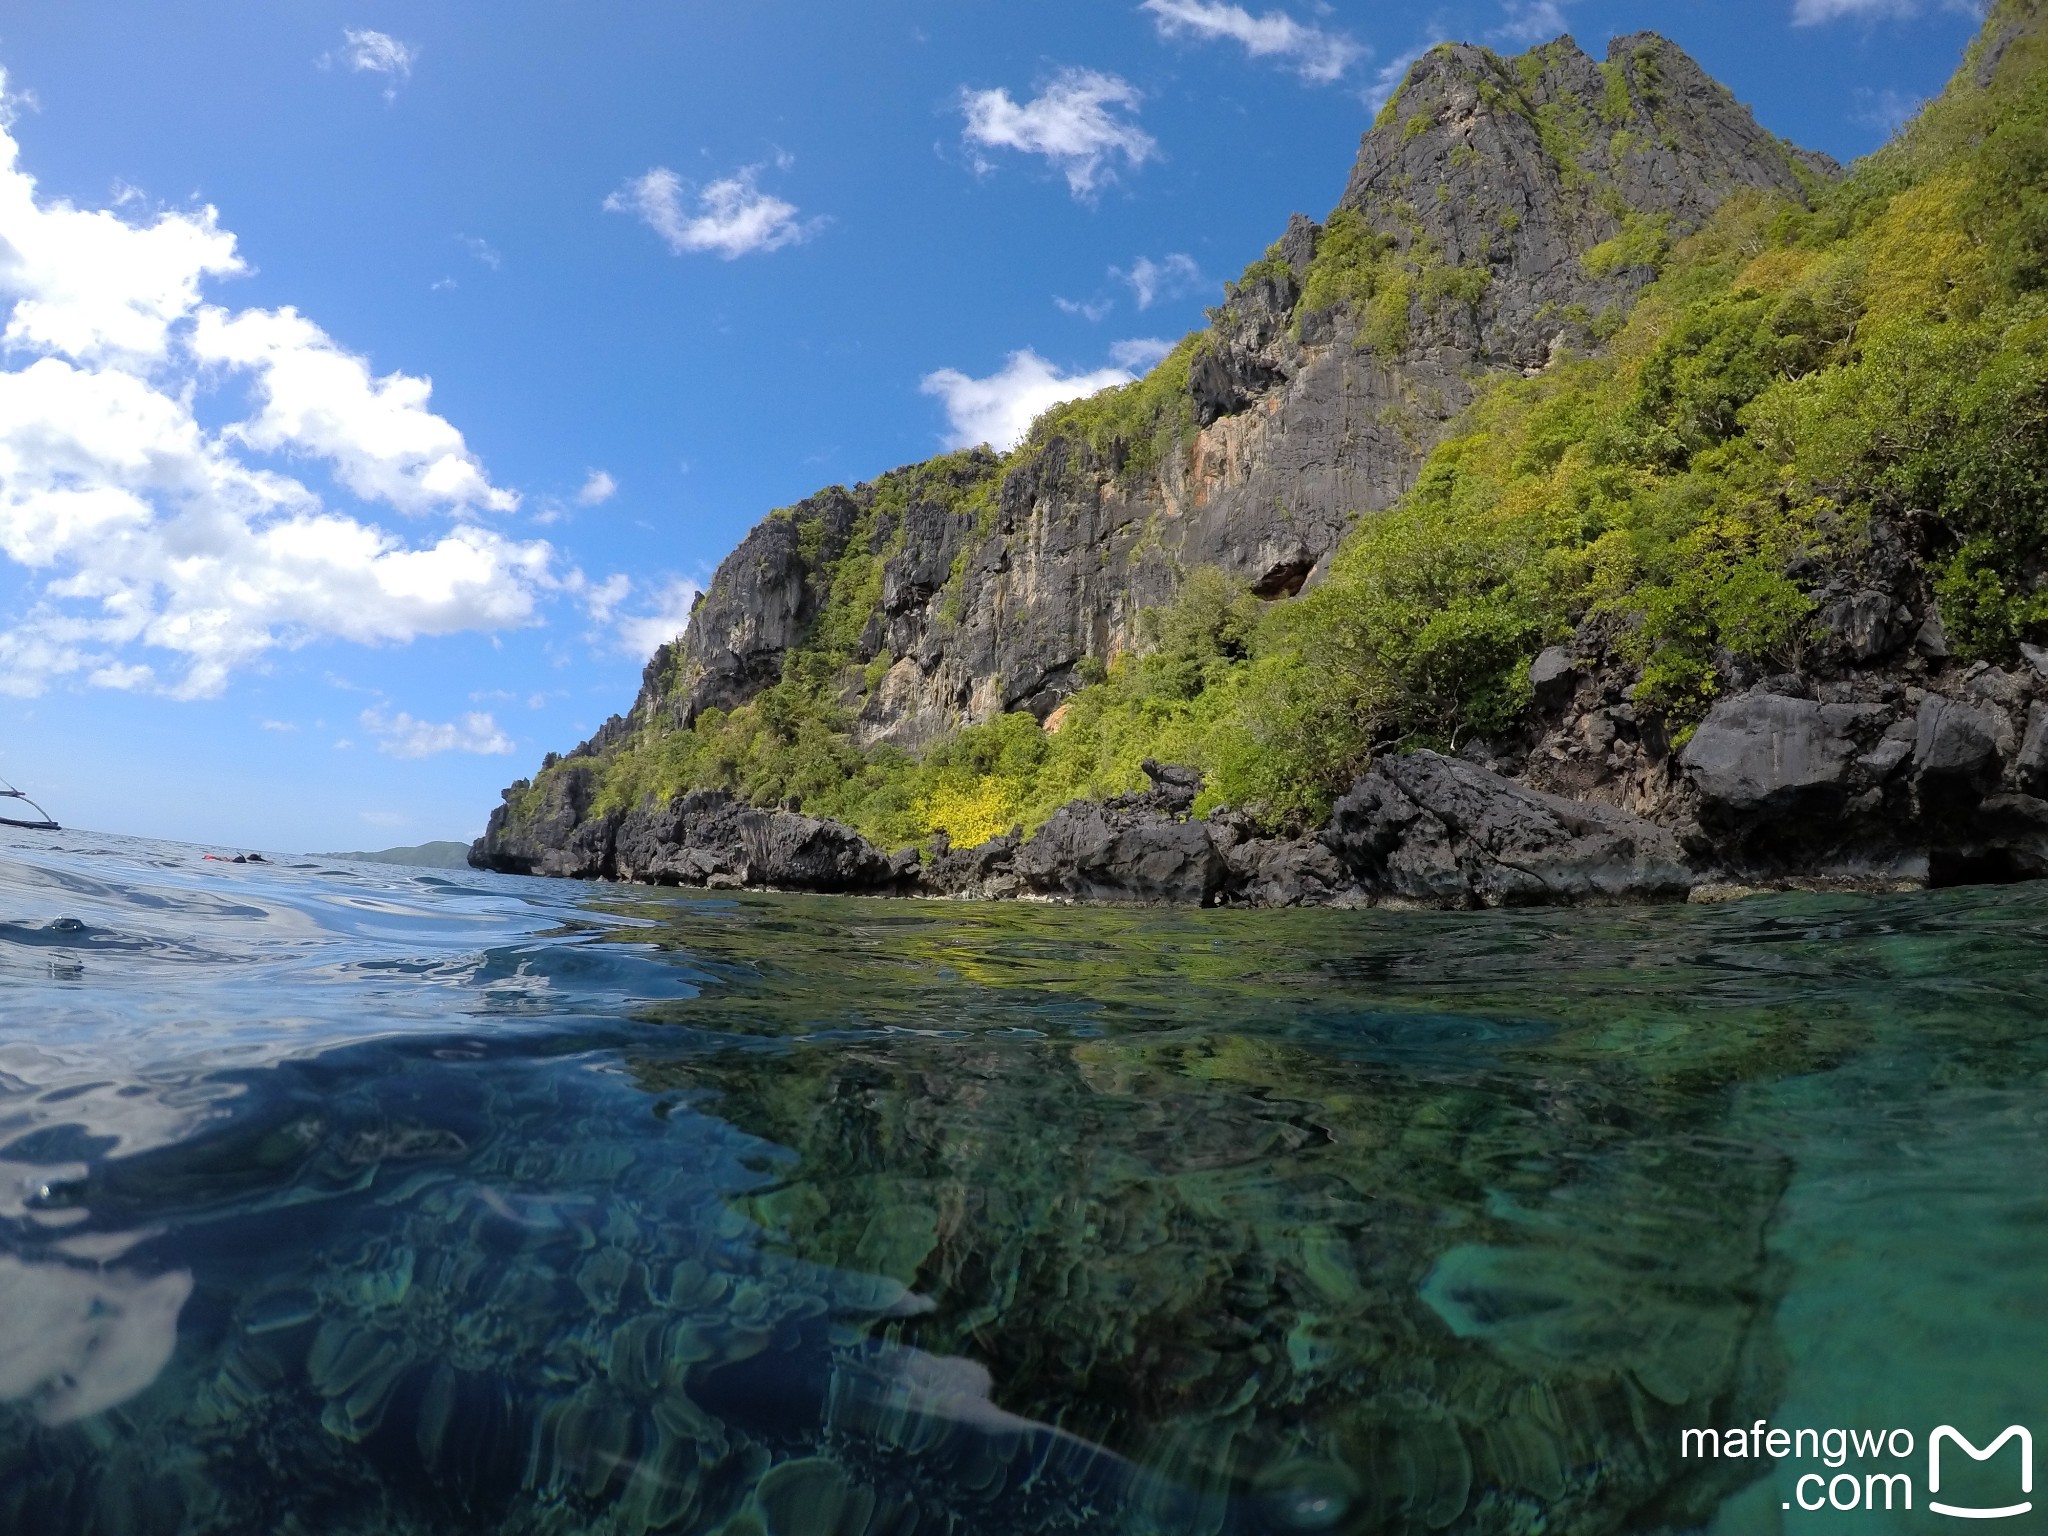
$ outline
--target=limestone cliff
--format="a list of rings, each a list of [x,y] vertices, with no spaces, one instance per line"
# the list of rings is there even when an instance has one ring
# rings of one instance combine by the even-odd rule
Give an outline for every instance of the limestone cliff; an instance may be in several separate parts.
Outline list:
[[[840,698],[857,712],[856,739],[915,748],[956,726],[1020,708],[1045,719],[1095,666],[1134,644],[1135,615],[1170,598],[1187,570],[1219,567],[1271,600],[1297,593],[1354,519],[1389,506],[1411,485],[1423,458],[1489,372],[1542,370],[1565,349],[1593,349],[1653,273],[1652,255],[1744,188],[1797,196],[1836,167],[1774,138],[1676,46],[1650,33],[1615,39],[1601,64],[1565,38],[1510,60],[1472,46],[1444,45],[1424,57],[1369,131],[1331,221],[1295,220],[1154,379],[1136,432],[1091,432],[1080,413],[1055,411],[1007,462],[987,452],[953,456],[851,488],[833,487],[762,521],[722,564],[683,636],[653,657],[634,707],[579,751],[600,750],[641,722],[689,723],[705,708],[732,708],[780,679],[792,654],[808,646],[835,667]],[[1359,250],[1325,250],[1334,230]],[[840,632],[837,645],[820,645],[821,625]]]
[[[470,857],[490,869],[687,883],[974,896],[1252,905],[1657,900],[1765,885],[1896,886],[2048,877],[2048,353],[2040,318],[2048,249],[2048,0],[1997,0],[1952,86],[1852,175],[1777,142],[1675,48],[1648,34],[1619,40],[1598,65],[1565,39],[1513,60],[1449,45],[1424,58],[1365,138],[1343,199],[1320,225],[1301,216],[1146,380],[1047,412],[1016,451],[939,457],[771,515],[725,564],[685,635],[655,659],[633,712],[508,796]]]

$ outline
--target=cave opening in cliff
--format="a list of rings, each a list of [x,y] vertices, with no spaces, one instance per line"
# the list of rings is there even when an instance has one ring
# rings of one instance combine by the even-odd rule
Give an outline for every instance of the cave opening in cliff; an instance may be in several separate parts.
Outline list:
[[[1313,568],[1313,561],[1297,560],[1279,564],[1273,567],[1251,587],[1253,595],[1262,600],[1269,601],[1298,596]]]

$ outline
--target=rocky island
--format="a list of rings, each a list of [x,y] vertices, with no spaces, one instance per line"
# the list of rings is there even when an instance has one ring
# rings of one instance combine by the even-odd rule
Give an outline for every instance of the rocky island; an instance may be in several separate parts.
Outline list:
[[[1615,39],[1598,62],[1567,37],[1514,58],[1453,44],[1424,56],[1369,130],[1337,208],[1320,224],[1300,215],[1169,357],[1137,384],[1050,410],[1015,451],[954,453],[774,512],[723,562],[683,635],[653,656],[632,709],[507,791],[470,863],[506,872],[716,887],[1255,906],[1676,900],[1788,884],[1900,888],[2048,874],[2048,226],[2032,183],[2048,154],[2048,47],[2035,0],[2002,0],[1951,85],[1883,150],[1849,170],[1774,137],[1674,44],[1649,33]]]

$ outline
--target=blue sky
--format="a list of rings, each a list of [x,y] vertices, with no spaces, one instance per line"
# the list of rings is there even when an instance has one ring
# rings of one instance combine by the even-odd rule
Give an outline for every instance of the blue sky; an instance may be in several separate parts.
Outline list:
[[[12,164],[0,171],[0,771],[74,825],[289,851],[473,837],[502,787],[630,703],[646,651],[747,528],[773,506],[1016,426],[1034,403],[1117,380],[1181,334],[1297,209],[1321,217],[1336,199],[1372,109],[1420,46],[1459,37],[1513,51],[1569,30],[1597,56],[1611,35],[1650,27],[1675,38],[1778,132],[1846,159],[1869,150],[1951,71],[1977,17],[1943,0],[1464,0],[1441,4],[1229,4],[1222,0],[756,0],[214,1],[202,7],[108,0],[0,0]]]

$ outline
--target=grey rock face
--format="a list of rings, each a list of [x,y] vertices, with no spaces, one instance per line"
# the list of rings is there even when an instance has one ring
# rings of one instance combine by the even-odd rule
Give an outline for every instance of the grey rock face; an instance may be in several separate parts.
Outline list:
[[[1580,264],[1581,253],[1621,232],[1614,203],[1680,230],[1695,228],[1728,196],[1745,188],[1800,195],[1801,182],[1791,154],[1676,46],[1651,33],[1614,38],[1606,62],[1620,89],[1610,94],[1607,74],[1568,37],[1511,61],[1470,45],[1441,45],[1418,61],[1390,108],[1389,120],[1366,135],[1342,201],[1393,234],[1405,209],[1451,266],[1482,267],[1492,275],[1475,337],[1484,356],[1536,368],[1546,363],[1563,313],[1580,304],[1588,315],[1626,302],[1653,274],[1625,266],[1595,278]],[[1560,151],[1573,162],[1567,169],[1552,156]]]
[[[1014,859],[1023,839],[1015,834],[1004,834],[969,849],[953,849],[943,837],[935,841],[935,856],[923,871],[923,890],[929,894],[986,900],[1015,897],[1024,893],[1023,882],[1014,869]]]
[[[1997,722],[1979,709],[1934,693],[1926,696],[1919,709],[1914,759],[1923,801],[1953,803],[1980,798],[1997,786],[2001,766]]]
[[[1077,800],[1061,808],[1027,841],[1014,832],[968,849],[954,849],[942,838],[922,875],[922,890],[929,894],[985,899],[1028,895],[1090,903],[1205,906],[1216,902],[1231,872],[1207,824],[1186,817],[1201,785],[1195,773],[1147,761],[1152,788],[1099,803]]]
[[[1147,761],[1142,765],[1151,783],[1146,791],[1117,796],[1103,803],[1075,801],[1060,809],[1027,841],[1012,833],[967,850],[941,843],[923,874],[923,888],[930,893],[978,898],[1031,895],[1093,903],[1211,905],[1221,896],[1233,870],[1207,824],[1187,816],[1202,787],[1200,777],[1189,769]]]
[[[1289,840],[1256,838],[1223,849],[1228,874],[1229,898],[1233,904],[1270,908],[1326,905],[1342,901],[1356,886],[1335,854],[1316,839]]]
[[[1863,589],[1828,606],[1821,616],[1822,625],[1835,636],[1841,652],[1852,661],[1866,663],[1880,659],[1896,650],[1909,636],[1909,629],[1898,621],[1896,600],[1887,592]]]
[[[1858,747],[1852,729],[1864,720],[1865,712],[1852,705],[1830,705],[1769,693],[1754,693],[1716,703],[1680,755],[1680,764],[1701,795],[1704,819],[1826,813],[1839,810]]]
[[[1880,783],[1890,779],[1913,756],[1913,743],[1908,740],[1888,738],[1880,741],[1870,752],[1859,757],[1856,763],[1872,783]]]
[[[1670,831],[1619,811],[1531,791],[1469,763],[1425,751],[1404,757],[1382,757],[1337,805],[1321,840],[1354,879],[1376,894],[1439,905],[1488,906],[1623,899],[1681,899],[1695,880]]]
[[[614,841],[613,872],[617,878],[660,884],[725,887],[754,887],[830,893],[884,891],[900,887],[911,873],[842,824],[779,810],[764,810],[745,805],[724,791],[700,791],[678,797],[665,806],[636,809],[621,818]]]
[[[1963,832],[1938,851],[1938,872],[1963,881],[1980,880],[2038,879],[2048,875],[2048,801],[2028,794],[2004,793],[1988,796],[1978,805]]]
[[[2025,734],[2015,762],[2015,769],[2022,787],[2030,792],[2037,793],[2048,786],[2048,707],[2036,701],[2028,707]]]
[[[597,789],[597,773],[589,764],[575,764],[543,781],[542,801],[523,822],[512,819],[512,800],[523,784],[506,791],[506,803],[494,809],[485,833],[470,849],[469,860],[471,867],[505,873],[600,879],[608,873],[617,815],[591,816],[590,811]]]
[[[785,653],[805,637],[816,618],[823,591],[816,576],[843,552],[859,509],[847,491],[835,486],[802,503],[788,515],[771,516],[756,526],[720,567],[677,646],[664,647],[649,664],[642,692],[643,704],[655,693],[673,701],[680,721],[688,721],[704,708],[731,708],[779,679]],[[806,559],[801,532],[807,521],[819,532],[816,556]]]
[[[1943,660],[1949,657],[1950,651],[1943,622],[1937,608],[1932,608],[1914,638],[1914,648],[1918,654],[1931,660]]]
[[[667,885],[768,888],[820,892],[884,892],[902,889],[916,880],[916,860],[890,859],[845,826],[784,811],[753,808],[722,791],[697,791],[662,805],[589,815],[595,773],[578,766],[552,780],[547,802],[521,825],[511,821],[508,807],[501,807],[469,855],[472,866],[501,872],[628,880]]]
[[[1144,809],[1170,816],[1185,816],[1190,814],[1203,786],[1202,776],[1196,771],[1180,766],[1164,765],[1149,757],[1142,762],[1141,768],[1148,778],[1149,786],[1145,791],[1113,797],[1106,802],[1111,809]]]
[[[1998,67],[2011,45],[2025,34],[2026,26],[2024,20],[2014,20],[1987,42],[1981,45],[1973,73],[1973,81],[1979,89],[1989,88],[1995,78]]]
[[[1554,709],[1564,704],[1571,696],[1576,680],[1576,667],[1568,650],[1562,646],[1552,646],[1539,653],[1532,662],[1529,671],[1529,679],[1537,705],[1541,708]]]
[[[1965,690],[1982,703],[1994,706],[1991,718],[2001,718],[2002,711],[2023,705],[2028,697],[2028,679],[1994,666],[1979,664],[1964,674]],[[2001,752],[2008,750],[2012,743],[2000,739]],[[2003,738],[2004,731],[1996,732]]]
[[[1152,810],[1118,808],[1077,800],[1058,810],[1016,854],[1013,867],[1026,888],[1033,893],[1093,902],[1203,906],[1213,903],[1229,871],[1204,822],[1176,820]]]

